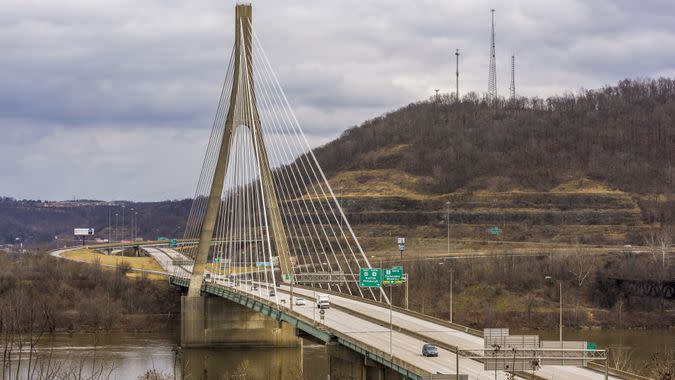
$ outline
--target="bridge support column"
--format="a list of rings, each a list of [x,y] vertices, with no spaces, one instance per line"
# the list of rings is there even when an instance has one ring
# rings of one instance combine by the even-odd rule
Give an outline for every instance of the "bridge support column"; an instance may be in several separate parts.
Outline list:
[[[395,380],[404,379],[401,375],[351,350],[340,345],[336,342],[331,342],[326,344],[326,349],[329,359],[329,380],[341,380],[345,379],[358,380]]]
[[[296,336],[294,327],[268,317],[238,304],[219,297],[197,296],[182,296],[181,301],[181,346],[186,347],[248,346],[263,347],[298,347],[302,345],[302,340]]]

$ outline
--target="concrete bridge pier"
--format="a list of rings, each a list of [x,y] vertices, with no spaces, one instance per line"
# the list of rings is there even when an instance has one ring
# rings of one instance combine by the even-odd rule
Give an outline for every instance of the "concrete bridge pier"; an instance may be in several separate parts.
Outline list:
[[[405,379],[402,375],[391,370],[349,349],[342,346],[336,342],[330,342],[326,344],[329,363],[329,380],[396,380]]]
[[[298,347],[302,346],[302,340],[296,336],[294,327],[268,317],[238,304],[219,297],[201,296],[181,296],[181,345],[188,348],[193,347],[246,346],[263,347]]]

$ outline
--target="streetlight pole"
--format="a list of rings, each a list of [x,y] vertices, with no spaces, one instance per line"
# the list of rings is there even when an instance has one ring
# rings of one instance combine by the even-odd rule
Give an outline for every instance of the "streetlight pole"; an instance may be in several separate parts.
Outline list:
[[[563,296],[562,289],[562,281],[558,279],[559,289],[559,339],[561,347],[562,349],[563,335],[563,301],[562,294]],[[550,276],[545,276],[545,279],[549,280],[553,280],[554,279]]]
[[[450,254],[450,236],[449,219],[449,215],[450,201],[447,201],[446,204],[446,215],[447,235],[447,251],[448,257]]]
[[[290,294],[289,298],[290,308],[291,312],[293,309],[293,289],[294,277],[293,273],[291,273],[290,284]]]
[[[125,236],[125,219],[124,221],[125,213],[125,205],[122,205],[122,240],[124,240]]]
[[[390,316],[389,320],[390,324],[390,355],[390,360],[393,360],[393,302],[392,291],[393,285],[391,284],[389,285],[390,289],[390,295],[389,299],[390,307]]]
[[[450,323],[453,323],[453,271],[451,268],[450,273],[450,300],[449,319]]]
[[[562,350],[563,338],[563,320],[562,291],[562,281],[559,280],[559,301],[560,305],[559,318],[559,337],[561,348]]]
[[[111,243],[112,245],[111,236],[111,205],[112,204],[108,203],[108,247],[108,255],[110,255],[112,248]]]
[[[117,243],[118,239],[118,218],[119,214],[117,211],[115,214],[116,219],[115,230],[115,240]]]

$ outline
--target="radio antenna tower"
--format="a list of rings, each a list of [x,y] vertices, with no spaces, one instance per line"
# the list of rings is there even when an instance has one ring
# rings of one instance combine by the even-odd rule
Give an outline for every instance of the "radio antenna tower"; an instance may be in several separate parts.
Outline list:
[[[491,35],[490,58],[489,70],[488,93],[488,98],[491,100],[495,100],[497,96],[496,62],[495,45],[495,9],[491,9],[491,16],[492,20],[491,25]]]
[[[456,94],[455,92],[456,97],[456,101],[459,102],[459,87],[458,83],[459,79],[459,62],[458,64],[460,54],[458,49],[455,50],[456,62]]]
[[[511,60],[511,84],[509,89],[510,91],[510,99],[514,102],[516,98],[515,87],[515,57],[516,56],[512,55]]]

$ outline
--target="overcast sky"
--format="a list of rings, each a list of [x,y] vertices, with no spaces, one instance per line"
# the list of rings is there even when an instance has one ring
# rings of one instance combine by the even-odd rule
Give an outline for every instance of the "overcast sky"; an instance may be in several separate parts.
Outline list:
[[[234,2],[219,0],[38,1],[2,0],[0,7],[0,194],[19,198],[56,200],[77,198],[151,200],[183,198],[193,195],[233,41]],[[515,53],[517,93],[544,96],[613,84],[623,78],[675,76],[675,1],[547,1],[535,0],[509,1],[329,1],[254,1],[254,26],[310,142],[317,146],[338,136],[343,130],[382,113],[430,96],[436,87],[447,93],[454,85],[454,48],[460,48],[460,93],[487,91],[491,7],[496,9],[497,76],[499,94],[506,94],[509,84],[511,55]]]

